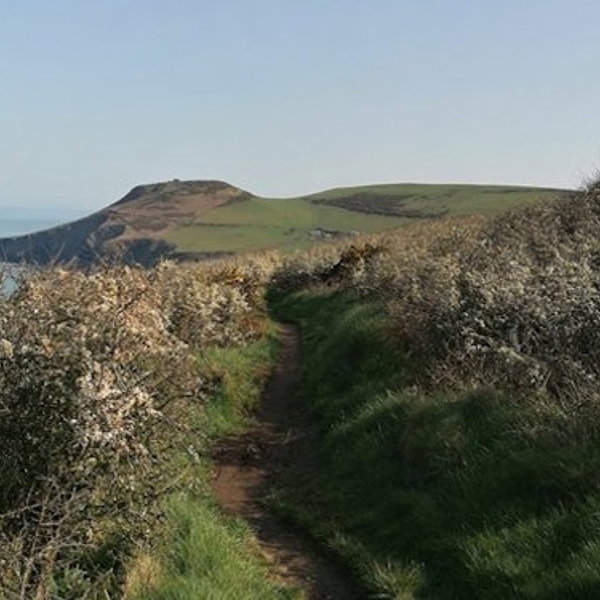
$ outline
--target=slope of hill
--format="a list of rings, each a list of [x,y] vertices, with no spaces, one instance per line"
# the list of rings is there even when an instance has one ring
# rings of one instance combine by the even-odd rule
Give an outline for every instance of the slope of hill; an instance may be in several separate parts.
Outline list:
[[[7,262],[24,262],[42,264],[54,262],[87,265],[100,260],[116,257],[130,263],[153,264],[161,257],[176,254],[176,247],[163,239],[164,235],[172,229],[188,222],[192,222],[204,213],[224,204],[243,200],[251,196],[247,192],[218,181],[191,181],[183,182],[175,180],[170,182],[137,186],[117,202],[94,214],[76,221],[37,233],[0,240],[0,257]]]
[[[452,184],[421,184],[405,183],[338,188],[315,194],[308,197],[312,202],[369,213],[399,216],[410,218],[436,217],[448,215],[493,214],[531,202],[557,193],[557,189],[515,186]]]
[[[361,232],[377,232],[398,227],[410,220],[456,215],[497,213],[522,204],[557,196],[561,190],[521,187],[461,185],[398,184],[340,188],[302,197],[281,199],[259,197],[223,182],[215,181],[175,181],[138,186],[120,200],[99,212],[74,222],[42,232],[0,240],[0,255],[6,262],[61,263],[71,262],[85,266],[97,261],[117,257],[125,262],[152,265],[162,257],[183,258],[204,258],[221,254],[275,247],[290,251],[323,239]]]
[[[525,204],[556,197],[564,190],[508,186],[405,184],[390,184],[334,189],[308,196],[281,199],[252,196],[246,202],[221,206],[202,215],[197,220],[169,231],[165,239],[187,252],[238,251],[271,247],[293,250],[304,247],[320,239],[357,232],[378,232],[397,227],[415,219],[438,218],[447,215],[494,214]]]

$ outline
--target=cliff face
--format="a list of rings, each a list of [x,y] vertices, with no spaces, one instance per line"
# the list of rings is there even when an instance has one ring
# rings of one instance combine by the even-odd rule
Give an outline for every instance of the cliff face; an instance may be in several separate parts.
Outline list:
[[[161,237],[173,228],[189,222],[216,207],[232,202],[243,201],[252,195],[226,183],[217,181],[176,181],[138,186],[117,202],[94,214],[74,222],[44,231],[17,237],[0,239],[0,260],[5,262],[43,265],[51,263],[62,264],[68,263],[87,268],[97,262],[116,260],[130,264],[139,264],[146,267],[151,266],[163,258],[182,258],[173,244],[167,242]]]

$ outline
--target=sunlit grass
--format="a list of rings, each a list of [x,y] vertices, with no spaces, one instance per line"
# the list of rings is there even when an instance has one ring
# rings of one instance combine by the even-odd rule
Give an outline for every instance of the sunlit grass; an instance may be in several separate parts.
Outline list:
[[[160,559],[153,564],[150,574],[143,571],[149,559],[145,556],[141,557],[139,566],[133,566],[131,580],[126,598],[133,600],[278,600],[300,598],[295,592],[286,589],[266,577],[266,565],[252,541],[251,534],[246,526],[240,522],[225,519],[208,499],[182,495],[171,498],[167,508],[167,526],[170,532],[165,540]]]
[[[191,457],[188,448],[182,448],[170,458],[183,471],[188,470],[186,489],[170,496],[164,503],[166,518],[164,526],[156,535],[152,547],[141,552],[130,565],[126,585],[126,600],[277,600],[301,598],[296,591],[283,587],[269,578],[267,565],[249,528],[240,521],[224,516],[210,496],[211,465],[208,457],[210,445],[218,438],[246,426],[250,419],[250,412],[258,401],[263,383],[272,366],[277,344],[273,328],[268,337],[248,347],[228,349],[213,348],[202,357],[204,369],[220,380],[219,388],[203,407],[190,407],[186,416],[190,429],[185,439],[195,436],[198,445]]]

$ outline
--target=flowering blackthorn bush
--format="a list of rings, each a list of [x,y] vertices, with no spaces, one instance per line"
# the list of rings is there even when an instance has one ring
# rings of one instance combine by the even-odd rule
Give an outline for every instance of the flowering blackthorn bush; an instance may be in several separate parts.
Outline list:
[[[160,455],[185,428],[178,405],[202,402],[211,387],[210,374],[202,373],[199,358],[207,347],[244,344],[262,335],[265,325],[263,287],[269,271],[250,263],[247,268],[233,263],[186,266],[165,263],[150,271],[127,267],[107,267],[88,273],[58,267],[25,276],[14,293],[0,302],[0,485],[0,597],[52,598],[51,586],[76,575],[86,581],[86,595],[97,581],[117,572],[121,553],[110,549],[117,544],[120,548],[143,536],[158,508],[156,500],[168,485],[169,473],[164,472]],[[65,588],[73,599],[83,597],[80,585],[70,582]]]

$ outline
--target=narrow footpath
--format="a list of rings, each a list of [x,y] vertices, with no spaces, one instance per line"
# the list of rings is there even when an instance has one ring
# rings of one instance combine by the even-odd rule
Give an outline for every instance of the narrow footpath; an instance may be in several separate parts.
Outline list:
[[[263,500],[283,470],[310,468],[310,448],[306,413],[299,404],[296,392],[300,379],[301,346],[299,332],[293,324],[281,324],[280,329],[281,348],[277,365],[265,389],[256,418],[256,425],[241,434],[225,438],[215,449],[214,457],[217,470],[213,483],[214,494],[226,512],[246,520],[254,532],[264,555],[272,567],[273,578],[303,590],[309,600],[358,600],[361,596],[344,571],[302,533],[281,519]]]

